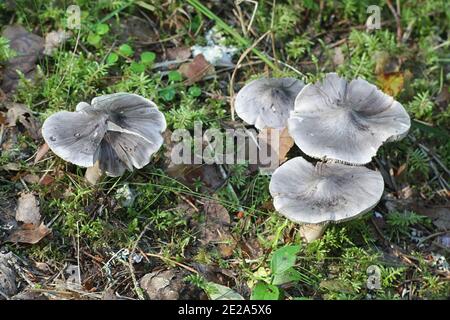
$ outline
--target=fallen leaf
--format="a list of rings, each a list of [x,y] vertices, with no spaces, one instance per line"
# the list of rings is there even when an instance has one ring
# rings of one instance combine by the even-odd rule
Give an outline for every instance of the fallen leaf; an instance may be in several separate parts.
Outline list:
[[[68,39],[70,38],[71,34],[72,33],[59,29],[61,30],[49,32],[45,37],[44,54],[47,55],[52,55],[59,47],[62,44]]]
[[[40,213],[38,200],[36,198],[32,193],[21,193],[20,198],[19,196],[16,212],[16,220],[25,224],[32,224],[36,226],[39,226],[41,216]]]
[[[39,147],[36,153],[35,159],[34,160],[34,164],[38,163],[47,153],[49,151],[49,147],[47,143],[45,143]]]
[[[202,231],[200,241],[204,244],[222,242],[226,241],[230,239],[230,233],[229,229],[231,221],[230,216],[227,209],[218,202],[214,200],[209,200],[204,203],[204,207],[205,221],[201,231]]]
[[[443,231],[450,230],[450,209],[446,208],[447,207],[429,208],[425,208],[421,207],[423,208],[416,208],[416,212],[423,215],[427,216],[432,219],[432,223],[436,226],[438,230]]]
[[[26,182],[31,184],[35,184],[39,183],[40,178],[38,178],[40,177],[34,174],[27,174],[21,178]]]
[[[191,50],[189,47],[185,47],[183,45],[182,47],[178,47],[168,48],[167,51],[167,58],[170,60],[175,60],[182,61],[187,59],[190,58],[191,54]]]
[[[127,42],[131,38],[136,40],[141,43],[152,43],[158,40],[159,37],[149,23],[145,19],[135,16],[129,16],[122,19],[121,18],[118,24],[113,25],[111,33],[117,36],[119,43]]]
[[[41,138],[41,125],[38,119],[34,117],[30,109],[28,109],[25,105],[16,103],[12,103],[7,106],[8,109],[7,116],[8,127],[16,126],[18,120],[25,128],[33,139],[37,140]]]
[[[9,236],[8,241],[10,242],[17,243],[36,244],[46,236],[51,233],[51,229],[50,229],[42,222],[38,227],[30,228],[30,225],[25,225],[21,228],[16,230]]]
[[[47,186],[53,183],[55,179],[51,176],[47,174],[45,174],[40,178],[39,183],[40,185]]]
[[[213,72],[214,68],[205,58],[202,54],[198,54],[200,55],[195,56],[192,62],[185,63],[180,66],[178,71],[187,79],[187,84],[191,84],[200,80],[206,75]]]
[[[12,163],[8,163],[2,166],[0,166],[0,167],[2,170],[11,171],[20,171],[20,167],[21,168],[19,163],[14,163],[10,162]]]
[[[387,94],[395,97],[396,96],[400,93],[403,88],[404,84],[404,77],[403,73],[399,72],[395,72],[397,73],[385,74],[381,74],[377,76],[377,79],[380,86],[383,92]]]
[[[261,162],[260,168],[264,168],[267,167],[266,163],[270,159],[274,159],[278,160],[277,166],[282,163],[286,160],[286,156],[289,151],[294,145],[294,141],[290,135],[287,128],[280,129],[266,128],[260,131],[258,135],[258,143],[261,149],[262,145],[266,145],[268,150],[270,150],[270,154],[266,155],[262,152],[263,159],[259,158],[260,164]]]
[[[341,65],[345,62],[345,58],[343,53],[341,47],[336,47],[334,51],[333,62],[334,65],[337,66]]]
[[[436,97],[435,102],[438,107],[444,112],[448,106],[450,102],[450,87],[446,85],[443,85],[441,90]]]
[[[171,177],[176,179],[185,185],[191,188],[196,188],[200,181],[200,190],[203,192],[211,191],[215,191],[224,184],[224,180],[217,165],[213,164],[207,164],[189,165],[181,164],[179,165],[171,165],[166,169],[166,173]]]
[[[242,239],[240,242],[240,246],[242,250],[243,253],[250,259],[257,259],[257,258],[262,256],[263,252],[263,250],[257,238],[249,238],[247,239]]]
[[[7,93],[16,89],[20,78],[17,72],[17,70],[24,74],[27,79],[31,79],[33,76],[37,61],[44,49],[44,38],[29,32],[26,29],[19,25],[12,25],[5,28],[1,35],[9,40],[10,48],[15,51],[16,55],[7,62],[5,66],[2,87],[3,91]]]
[[[0,112],[0,125],[3,125],[7,123],[7,119],[5,114],[4,112]]]

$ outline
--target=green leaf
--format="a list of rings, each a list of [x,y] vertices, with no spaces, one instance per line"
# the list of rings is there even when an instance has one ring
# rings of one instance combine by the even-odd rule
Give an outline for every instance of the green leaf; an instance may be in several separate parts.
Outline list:
[[[89,33],[88,37],[87,38],[87,42],[91,45],[93,46],[97,46],[100,42],[101,41],[101,37],[98,35],[93,33]]]
[[[182,76],[180,72],[173,70],[168,73],[169,82],[170,81],[177,82],[182,80]]]
[[[204,288],[204,289],[208,296],[211,300],[244,300],[244,298],[239,294],[230,288],[211,282],[207,282]]]
[[[142,63],[132,62],[130,66],[130,70],[134,73],[141,73],[145,71],[145,65],[141,64]]]
[[[300,250],[300,246],[296,245],[292,245],[290,246],[286,246],[281,248],[274,252],[271,262],[271,269],[273,274],[277,274],[281,273],[294,266],[296,261],[296,256]]]
[[[160,91],[160,96],[166,101],[170,101],[174,99],[175,95],[176,94],[175,89],[171,88],[166,88]]]
[[[119,56],[115,53],[113,52],[108,55],[106,60],[107,64],[113,64],[117,62],[119,58]]]
[[[280,293],[278,287],[268,284],[264,282],[258,282],[253,289],[250,300],[278,300],[280,296]]]
[[[156,54],[153,52],[152,52],[146,51],[148,52],[143,52],[140,57],[141,61],[141,63],[145,64],[149,64],[154,62],[156,57]]]
[[[134,51],[133,50],[130,45],[126,44],[124,44],[120,46],[119,49],[120,54],[121,54],[127,57],[132,55]]]
[[[97,34],[99,35],[103,35],[107,33],[109,30],[109,26],[107,24],[101,23],[99,24],[97,24],[95,29]]]
[[[193,97],[197,97],[201,95],[202,91],[201,91],[200,87],[196,86],[193,86],[188,89],[188,94]]]
[[[290,268],[284,271],[285,272],[275,274],[272,283],[274,285],[280,285],[291,282],[296,281],[298,281],[302,279],[302,277],[301,273],[293,268]]]

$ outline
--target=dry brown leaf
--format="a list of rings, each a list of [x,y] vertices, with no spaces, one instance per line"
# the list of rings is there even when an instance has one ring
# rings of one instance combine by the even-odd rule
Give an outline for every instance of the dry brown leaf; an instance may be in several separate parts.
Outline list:
[[[45,37],[45,43],[44,54],[47,55],[52,55],[58,48],[61,45],[68,39],[70,38],[71,34],[72,33],[59,29],[61,30],[49,32]]]
[[[20,78],[17,72],[17,70],[24,74],[27,79],[33,78],[34,73],[37,61],[44,49],[44,39],[41,37],[27,31],[26,29],[19,25],[12,25],[5,28],[1,35],[9,40],[10,48],[16,52],[16,55],[7,62],[4,71],[3,81],[1,87],[4,92],[8,93],[16,88]]]
[[[49,151],[49,147],[47,143],[45,143],[39,147],[36,154],[34,161],[34,164],[38,163],[47,153]]]
[[[180,66],[179,71],[183,76],[187,78],[188,85],[201,80],[207,73],[213,72],[214,68],[205,58],[202,54],[198,54],[200,55],[195,56],[192,62],[185,63]]]
[[[443,207],[431,208],[427,208],[421,207],[423,208],[416,208],[416,212],[423,215],[427,216],[432,219],[433,224],[437,227],[438,230],[443,231],[450,230],[450,209]]]
[[[289,151],[294,145],[294,141],[290,135],[287,128],[280,129],[266,128],[260,131],[258,135],[258,142],[260,146],[264,143],[269,145],[271,152],[275,152],[278,156],[278,160],[280,164],[286,160],[286,156]],[[278,137],[278,141],[272,141],[272,139],[277,139]]]
[[[39,183],[40,185],[47,186],[53,183],[55,179],[51,176],[47,174],[45,174],[40,178]]]
[[[189,165],[181,164],[179,165],[172,165],[168,167],[166,171],[169,176],[176,179],[190,188],[194,188],[199,181],[203,182],[202,183],[201,188],[201,192],[212,191],[216,190],[224,184],[224,180],[217,165],[213,164],[199,164]]]
[[[27,130],[29,134],[33,139],[37,140],[41,138],[41,125],[38,119],[34,117],[30,109],[25,106],[26,105],[16,103],[12,103],[7,106],[8,110],[7,114],[7,118],[8,126],[12,127],[16,125],[18,120]]]
[[[30,225],[23,225],[22,228],[16,230],[9,236],[8,241],[10,242],[17,243],[36,244],[46,236],[51,233],[51,229],[47,227],[43,222],[37,227]]]
[[[40,178],[38,178],[40,177],[34,174],[27,174],[21,178],[26,182],[31,184],[35,184],[39,183]]]
[[[168,48],[167,51],[167,58],[170,60],[177,60],[182,61],[187,59],[190,58],[191,54],[191,50],[189,47],[181,46],[183,47],[178,47]]]
[[[38,226],[40,222],[41,217],[40,213],[38,200],[36,198],[32,193],[21,193],[19,198],[17,207],[16,212],[16,220],[25,224],[32,224]]]
[[[205,222],[201,229],[202,233],[200,241],[204,244],[212,243],[217,242],[222,242],[229,239],[230,234],[229,227],[231,222],[230,221],[230,216],[226,208],[221,205],[221,204],[214,200],[209,200],[204,203]]]
[[[6,114],[4,112],[0,112],[0,125],[3,125],[7,123],[7,121]]]
[[[334,51],[333,62],[334,65],[337,66],[342,65],[345,61],[345,57],[342,51],[341,47],[336,47]]]

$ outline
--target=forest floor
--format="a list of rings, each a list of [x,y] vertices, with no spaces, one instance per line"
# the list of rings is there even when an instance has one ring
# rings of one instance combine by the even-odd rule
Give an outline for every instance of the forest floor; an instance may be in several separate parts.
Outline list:
[[[0,79],[0,275],[6,267],[13,271],[0,298],[71,299],[199,299],[227,297],[282,299],[445,299],[450,297],[450,211],[448,183],[450,179],[449,103],[450,99],[449,1],[392,1],[202,1],[156,0],[75,1],[81,10],[78,30],[75,10],[63,1],[19,0],[0,2]],[[382,172],[386,187],[380,203],[370,212],[355,220],[329,226],[322,238],[307,244],[301,241],[299,226],[275,212],[268,187],[271,176],[260,174],[255,165],[170,165],[171,133],[178,128],[193,131],[195,121],[201,121],[204,128],[238,128],[246,125],[232,114],[231,105],[235,93],[249,81],[259,77],[294,77],[311,84],[329,72],[336,72],[348,78],[362,77],[396,98],[410,114],[413,126],[404,140],[382,146],[369,166]],[[117,178],[105,177],[93,187],[85,180],[85,169],[66,162],[47,149],[39,128],[47,117],[60,110],[74,111],[77,103],[113,92],[133,92],[153,100],[167,117],[166,141],[147,166]],[[272,269],[282,254],[298,257],[288,266],[294,270],[290,281],[277,281]],[[217,55],[224,61],[193,59],[192,50],[212,50],[214,43],[228,50]],[[366,29],[367,7],[374,4],[380,7],[380,29]],[[23,59],[14,60],[13,42],[28,53]],[[294,145],[287,155],[287,159],[303,153]],[[367,287],[369,277],[377,277],[378,288]],[[19,200],[26,206],[25,219],[20,213]],[[22,70],[20,77],[10,68]]]

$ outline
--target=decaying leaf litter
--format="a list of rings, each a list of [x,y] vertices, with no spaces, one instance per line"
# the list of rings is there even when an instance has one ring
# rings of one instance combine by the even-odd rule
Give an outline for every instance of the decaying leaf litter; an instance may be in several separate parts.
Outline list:
[[[213,2],[203,2],[222,21],[194,9],[198,1],[181,2],[169,1],[149,8],[137,4],[117,10],[108,20],[100,21],[115,10],[98,5],[86,28],[69,32],[54,16],[43,25],[32,17],[28,25],[21,25],[22,9],[6,8],[8,12],[17,10],[17,22],[2,17],[2,35],[19,55],[2,60],[1,129],[1,182],[0,235],[2,258],[0,268],[7,285],[1,292],[3,298],[96,299],[177,299],[181,298],[204,299],[251,297],[282,298],[443,298],[448,297],[448,146],[448,67],[440,61],[440,51],[449,48],[441,34],[433,39],[420,33],[418,25],[410,27],[408,14],[422,10],[411,2],[402,3],[403,29],[398,27],[390,14],[383,15],[387,28],[376,32],[365,31],[365,7],[357,7],[352,13],[340,7],[334,9],[340,30],[331,32],[331,6],[319,7],[281,1],[264,3],[254,10],[250,3],[226,3],[222,9]],[[385,190],[380,203],[369,213],[354,222],[331,227],[319,241],[307,246],[301,241],[299,226],[276,215],[268,190],[269,178],[258,174],[250,165],[227,165],[169,166],[167,152],[171,145],[165,143],[146,167],[118,178],[100,179],[95,186],[87,185],[84,171],[57,158],[41,138],[41,124],[51,114],[61,110],[74,111],[77,103],[105,94],[128,91],[153,99],[167,117],[168,131],[182,127],[192,130],[191,123],[198,119],[220,128],[243,126],[240,119],[232,121],[230,92],[237,92],[252,79],[264,77],[294,77],[309,84],[335,69],[350,79],[361,76],[402,102],[413,120],[410,134],[399,146],[385,145],[369,166],[383,175]],[[278,248],[301,244],[294,269],[302,275],[280,285],[274,280],[270,264]],[[382,276],[391,280],[378,292],[366,289],[366,268],[371,265],[382,266]],[[304,155],[282,131],[280,162]],[[255,44],[256,53],[248,50],[271,26],[272,16],[273,33]],[[425,50],[428,40],[436,50],[435,57]],[[58,78],[58,68],[65,68],[68,74]],[[110,26],[110,34],[104,32],[104,21]],[[422,25],[436,23],[439,29],[439,22],[421,21]],[[219,30],[223,22],[232,29]],[[64,7],[54,13],[63,17]],[[82,67],[91,68],[84,77]],[[440,21],[440,13],[430,14]]]

